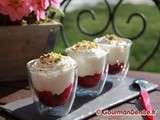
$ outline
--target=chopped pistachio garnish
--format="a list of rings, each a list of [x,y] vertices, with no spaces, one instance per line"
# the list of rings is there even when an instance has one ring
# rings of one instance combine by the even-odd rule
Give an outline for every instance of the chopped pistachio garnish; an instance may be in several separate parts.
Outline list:
[[[105,37],[109,40],[112,40],[119,41],[121,38],[113,34],[108,35],[108,33]]]
[[[97,43],[89,41],[84,40],[81,42],[79,42],[72,47],[73,50],[78,51],[84,49],[85,49],[89,50],[94,48],[98,48],[99,46]]]
[[[52,52],[50,53],[44,54],[41,56],[40,57],[40,62],[44,64],[50,64],[59,62],[64,56],[61,54]]]

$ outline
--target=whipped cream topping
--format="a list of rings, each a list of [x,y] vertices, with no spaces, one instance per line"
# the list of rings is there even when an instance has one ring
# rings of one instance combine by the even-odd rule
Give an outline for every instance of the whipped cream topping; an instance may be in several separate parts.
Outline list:
[[[89,41],[84,40],[81,42],[79,42],[71,47],[65,50],[69,50],[71,53],[71,51],[77,53],[93,53],[98,49],[96,48],[100,48],[100,47],[97,43]]]
[[[110,34],[112,35],[108,35],[98,38],[97,37],[94,41],[98,43],[109,44],[107,45],[118,46],[123,46],[129,44],[130,40],[129,42],[127,39],[119,37],[115,35]]]
[[[109,51],[108,61],[106,61],[110,64],[113,64],[111,65],[118,63],[116,62],[123,63],[127,63],[128,61],[130,51],[130,47],[132,43],[130,40],[116,36],[117,35],[106,35],[106,36],[98,38],[97,37],[94,41],[100,44],[101,48],[105,50]]]
[[[52,53],[44,54],[41,56],[40,57],[38,60],[37,58],[35,63],[34,61],[34,65],[33,63],[32,67],[34,70],[38,70],[42,71],[45,70],[60,71],[64,71],[71,68],[72,66],[73,68],[76,64],[76,63],[72,58],[68,56],[64,56],[60,54],[51,52]]]
[[[74,59],[76,60],[79,67],[78,68],[78,76],[83,77],[90,75],[93,75],[97,73],[103,73],[103,72],[105,68],[107,52],[101,49],[99,45],[97,43],[88,41],[81,41],[83,42],[79,42],[71,47],[66,49],[66,53]]]
[[[52,92],[53,95],[56,94],[58,95],[62,93],[70,84],[74,84],[75,75],[75,71],[76,63],[72,58],[68,56],[64,56],[60,54],[54,53],[43,54],[39,59],[36,59],[32,61],[30,61],[34,63],[30,66],[28,66],[30,70],[31,74],[32,82],[35,89],[39,91],[48,91]]]

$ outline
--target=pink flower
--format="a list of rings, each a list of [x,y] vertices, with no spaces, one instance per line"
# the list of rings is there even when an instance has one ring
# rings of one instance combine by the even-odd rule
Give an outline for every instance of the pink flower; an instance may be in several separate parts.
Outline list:
[[[49,1],[47,0],[32,0],[32,2],[33,10],[34,10],[38,21],[41,19],[45,19],[45,11],[48,7],[49,5]]]
[[[4,7],[0,5],[0,13],[4,15],[7,15],[7,11],[3,8]]]
[[[60,8],[60,0],[49,0],[50,3],[52,7],[59,8]]]
[[[30,10],[31,6],[31,0],[1,0],[0,3],[0,13],[4,14],[5,15],[9,15],[9,16],[11,20],[11,21],[22,20],[22,18],[26,16],[27,17],[31,12],[31,8]]]

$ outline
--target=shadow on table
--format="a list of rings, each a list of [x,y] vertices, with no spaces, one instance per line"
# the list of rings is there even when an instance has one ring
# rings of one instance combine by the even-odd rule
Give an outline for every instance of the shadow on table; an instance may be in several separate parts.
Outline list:
[[[44,115],[46,114],[40,115],[36,107],[36,104],[32,104],[27,106],[26,106],[15,111],[13,112],[23,120],[51,120],[56,119],[59,117]],[[92,97],[86,96],[88,97],[76,97],[76,98],[72,107],[72,108],[71,112],[77,109],[86,103],[96,98],[97,97]],[[104,87],[104,89],[102,93],[100,94],[102,94],[110,90],[111,90],[112,86],[113,88],[113,83],[109,81],[107,81]]]

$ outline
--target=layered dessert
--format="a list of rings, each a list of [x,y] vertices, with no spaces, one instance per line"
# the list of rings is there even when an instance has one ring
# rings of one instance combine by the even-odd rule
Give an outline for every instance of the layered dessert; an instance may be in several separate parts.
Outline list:
[[[37,97],[38,97],[40,102],[47,106],[52,107],[63,105],[68,101],[71,96],[72,93],[74,88],[75,73],[75,69],[76,63],[71,57],[67,56],[63,56],[63,55],[51,52],[51,53],[41,55],[39,59],[33,60],[34,62],[29,67],[31,74],[32,84],[36,92]]]
[[[98,84],[101,79],[101,77],[104,72],[106,64],[106,58],[107,52],[101,49],[99,45],[97,43],[84,40],[81,42],[79,42],[71,47],[66,49],[66,53],[70,56],[75,59],[78,65],[78,84],[83,87],[94,87]]]
[[[96,38],[94,41],[100,44],[101,48],[103,48],[105,50],[109,51],[109,53],[107,62],[109,65],[109,69],[108,73],[111,74],[115,74],[119,73],[124,69],[127,64],[129,56],[130,51],[130,47],[132,43],[130,40],[116,36],[117,35],[107,35],[105,36],[100,38]]]

